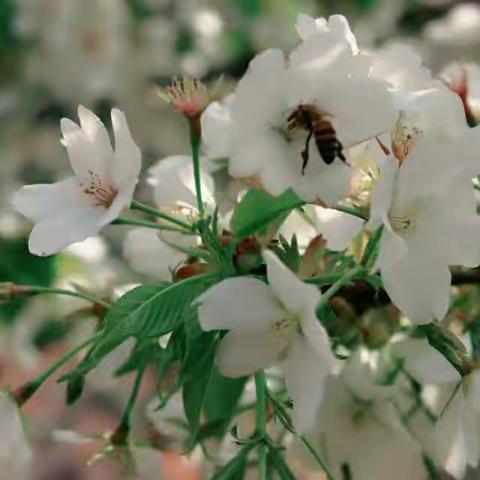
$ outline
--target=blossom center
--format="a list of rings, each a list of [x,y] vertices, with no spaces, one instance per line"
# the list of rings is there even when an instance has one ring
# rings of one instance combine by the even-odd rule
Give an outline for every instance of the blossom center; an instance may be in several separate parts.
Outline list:
[[[270,333],[275,337],[279,344],[280,356],[282,358],[286,357],[290,346],[295,337],[302,334],[301,326],[298,317],[287,312],[284,318],[275,322],[270,329]]]
[[[96,206],[100,206],[108,209],[112,204],[116,197],[118,193],[117,189],[110,185],[103,182],[102,181],[99,175],[91,170],[89,170],[88,173],[90,178],[90,182],[88,187],[83,190],[88,195],[92,196],[94,200]]]
[[[401,112],[395,128],[392,134],[392,149],[394,156],[398,159],[400,164],[401,164],[408,155],[422,133],[422,130],[416,125],[409,125],[404,120],[405,115]]]
[[[194,117],[202,112],[208,102],[208,92],[206,86],[199,79],[191,79],[186,77],[182,79],[184,80],[174,79],[171,85],[165,88],[165,92],[172,107],[176,110],[190,118]]]
[[[405,236],[409,232],[415,227],[415,218],[411,215],[390,215],[389,218],[390,223],[394,231],[401,236]]]

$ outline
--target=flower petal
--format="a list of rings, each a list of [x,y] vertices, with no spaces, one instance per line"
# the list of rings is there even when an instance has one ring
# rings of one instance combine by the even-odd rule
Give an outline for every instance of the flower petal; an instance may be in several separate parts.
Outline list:
[[[476,417],[466,404],[463,389],[460,388],[444,413],[439,419],[434,428],[430,442],[430,446],[434,460],[440,464],[451,475],[455,478],[463,478],[467,465],[474,467],[478,466],[478,433],[475,428],[476,422]]]
[[[248,332],[230,332],[222,339],[217,352],[217,364],[222,375],[233,378],[250,375],[260,370],[271,367],[278,361],[279,355],[279,347],[274,336],[268,333]]]
[[[205,110],[201,117],[202,139],[205,149],[206,156],[210,158],[225,158],[230,155],[231,141],[231,134],[232,122],[228,106],[218,102],[212,102]]]
[[[427,339],[418,339],[409,338],[392,344],[392,351],[395,356],[403,359],[405,369],[419,382],[423,384],[445,384],[458,383],[461,379],[459,374],[445,358],[442,354],[428,344]]]
[[[155,202],[160,208],[175,202],[183,202],[192,206],[196,205],[196,192],[193,165],[191,156],[183,155],[174,155],[162,159],[155,165],[149,169],[147,183],[153,187],[153,191]],[[201,182],[202,194],[204,202],[210,205],[214,204],[214,182],[211,175],[201,168]],[[206,158],[200,157],[200,165],[205,164]]]
[[[306,313],[313,311],[320,299],[320,292],[315,286],[304,283],[292,272],[285,266],[273,252],[267,250],[262,254],[267,265],[267,276],[272,290],[277,299],[282,303],[286,310],[301,317]]]
[[[111,180],[118,190],[124,189],[132,192],[137,181],[141,166],[141,153],[139,148],[134,141],[131,135],[127,121],[124,112],[114,108],[111,112],[111,117],[115,140],[115,150],[113,158],[109,171]]]
[[[107,165],[113,155],[113,151],[111,145],[109,136],[103,123],[93,112],[80,105],[78,108],[78,114],[81,127],[90,141],[93,148],[104,164]]]
[[[62,118],[61,123],[61,129],[63,136],[62,142],[65,146],[67,150],[69,159],[72,169],[79,180],[86,185],[90,184],[93,175],[98,175],[102,180],[107,178],[108,174],[105,160],[95,149],[94,145],[84,131],[74,122],[66,118]]]
[[[224,280],[211,288],[197,299],[194,303],[199,304],[198,311],[200,324],[204,330],[231,330],[237,332],[260,332],[268,329],[276,321],[283,318],[284,312],[274,297],[271,288],[260,280],[247,277],[237,277]]]
[[[311,16],[307,14],[299,13],[296,22],[295,26],[297,33],[302,40],[304,40],[316,34],[318,34],[320,29],[325,26],[326,22],[326,18],[320,18],[316,19]]]
[[[368,229],[373,230],[377,228],[382,224],[388,222],[388,213],[391,207],[394,192],[398,169],[398,165],[397,160],[392,156],[390,156],[385,158],[380,167],[380,177],[371,194],[371,205],[370,218],[367,224]]]
[[[74,176],[65,180],[52,184],[45,184],[27,185],[18,190],[14,195],[12,201],[15,208],[23,215],[33,221],[38,222],[54,216],[60,215],[70,210],[84,207],[89,204],[79,185],[78,181]]]
[[[288,216],[277,232],[290,242],[295,234],[299,248],[303,250],[306,248],[313,238],[317,236],[317,231],[312,224],[312,222],[308,220],[302,215],[298,211],[294,210]]]
[[[156,280],[171,280],[171,271],[186,258],[186,254],[175,249],[162,241],[161,237],[157,231],[147,228],[137,228],[129,231],[125,239],[123,246],[123,254],[133,269],[139,273]],[[167,241],[183,246],[194,246],[195,237],[175,232],[164,232],[169,233]]]
[[[230,113],[233,122],[241,122],[243,133],[251,134],[263,128],[273,120],[282,109],[283,101],[283,91],[286,68],[283,52],[277,49],[268,49],[255,57],[250,63],[247,72],[239,82],[230,107]],[[232,135],[236,137],[234,129]]]
[[[299,196],[308,201],[315,201],[319,199],[327,205],[332,205],[348,196],[352,174],[352,169],[342,161],[337,158],[332,164],[328,165],[319,157],[316,145],[311,141],[310,148],[310,160],[305,171],[305,175],[301,175],[301,170],[298,166],[301,158],[290,158],[288,167],[297,166],[290,180],[292,187]]]
[[[315,222],[317,227],[317,231],[325,237],[328,249],[335,251],[341,251],[347,249],[352,238],[360,232],[365,222],[364,220],[355,216],[332,209],[315,206]]]
[[[415,324],[426,324],[436,319],[442,320],[448,309],[450,294],[451,275],[447,266],[439,262],[423,252],[410,253],[396,262],[385,262],[380,269],[385,289],[396,306]]]
[[[332,85],[336,95],[326,96],[323,102],[325,110],[331,113],[334,117],[334,124],[337,135],[345,147],[349,147],[379,135],[390,130],[394,126],[396,118],[396,111],[393,106],[393,98],[387,87],[386,83],[379,81],[375,81],[365,75],[359,75],[360,78],[348,78]],[[368,116],[363,115],[366,111],[370,112]]]
[[[89,237],[97,234],[103,226],[103,219],[105,215],[103,209],[96,209],[92,207],[88,209],[75,209],[56,217],[46,219],[35,225],[30,235],[28,244],[30,252],[35,255],[45,256],[57,253],[73,243],[82,241]]]
[[[303,339],[295,343],[283,365],[286,386],[289,393],[293,398],[294,404],[294,414],[293,418],[296,429],[300,432],[305,432],[312,429],[317,411],[322,401],[325,387],[325,382],[331,370],[331,366],[328,362],[324,362],[308,344]]]
[[[330,339],[326,330],[317,317],[315,310],[311,309],[310,312],[306,312],[301,319],[301,325],[303,334],[306,341],[310,347],[322,361],[325,365],[325,368],[332,372],[336,365],[336,360],[330,345]]]

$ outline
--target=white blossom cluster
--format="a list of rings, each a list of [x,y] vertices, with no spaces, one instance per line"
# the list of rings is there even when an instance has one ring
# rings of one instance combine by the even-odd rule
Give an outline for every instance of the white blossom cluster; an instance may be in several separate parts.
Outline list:
[[[290,191],[308,205],[291,213],[277,229],[288,240],[294,236],[305,257],[318,234],[322,236],[328,250],[354,256],[355,244],[379,234],[377,257],[368,274],[379,273],[384,290],[402,316],[402,326],[426,325],[444,320],[451,304],[451,266],[476,267],[480,264],[480,229],[474,180],[480,173],[480,129],[469,125],[467,100],[459,94],[468,77],[456,75],[464,67],[458,67],[447,80],[433,77],[414,51],[407,48],[363,52],[343,15],[316,19],[299,14],[296,27],[301,42],[287,55],[273,48],[256,55],[230,97],[209,103],[200,117],[203,144],[202,173],[197,180],[190,156],[170,156],[149,170],[146,179],[159,212],[185,223],[198,220],[196,179],[200,184],[206,214],[220,211],[220,228],[229,233],[232,210],[252,186],[276,197]],[[399,329],[382,348],[372,352],[362,345],[354,351],[340,350],[316,314],[324,296],[316,285],[306,282],[309,275],[289,268],[264,242],[261,256],[267,279],[255,274],[232,276],[214,285],[194,301],[203,331],[225,331],[216,354],[218,368],[225,377],[242,377],[262,370],[281,371],[288,394],[293,400],[293,422],[296,430],[307,435],[323,453],[337,478],[360,480],[427,479],[427,463],[462,479],[468,466],[477,467],[480,457],[480,378],[476,370],[462,379],[446,359],[423,339],[409,337]],[[74,176],[54,184],[24,186],[12,199],[16,209],[35,223],[28,243],[31,253],[48,256],[95,235],[118,218],[131,203],[141,168],[141,151],[132,138],[123,112],[112,110],[114,149],[104,126],[91,111],[79,107],[79,125],[65,118],[60,126]],[[160,231],[141,226],[128,232],[123,253],[135,271],[153,280],[169,280],[180,266],[194,268],[187,258],[204,246],[199,235],[178,231]],[[184,112],[207,105],[206,92],[193,83],[188,97],[181,88],[171,102]],[[221,192],[213,178],[226,159],[230,185]],[[307,453],[293,440],[287,452],[308,469]]]

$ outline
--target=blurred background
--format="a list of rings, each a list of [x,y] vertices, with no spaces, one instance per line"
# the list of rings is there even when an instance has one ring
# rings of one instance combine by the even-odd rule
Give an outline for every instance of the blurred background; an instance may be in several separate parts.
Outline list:
[[[403,42],[416,48],[435,74],[453,60],[480,60],[480,4],[440,0],[53,0],[0,0],[0,282],[84,288],[109,297],[120,294],[120,286],[140,280],[121,258],[121,232],[110,228],[105,238],[93,238],[54,257],[38,258],[29,255],[25,244],[30,225],[12,211],[9,198],[18,187],[26,183],[50,182],[66,176],[70,169],[64,148],[60,145],[59,119],[65,116],[75,119],[78,103],[94,110],[109,127],[109,112],[113,105],[125,110],[134,138],[143,151],[143,169],[167,155],[190,152],[184,121],[156,96],[155,85],[166,86],[174,75],[188,74],[212,83],[224,73],[223,94],[232,91],[236,80],[243,74],[253,54],[270,47],[289,49],[298,41],[294,26],[299,11],[320,17],[339,12],[348,16],[361,48],[382,48]],[[73,438],[73,430],[85,435],[98,434],[115,427],[129,392],[131,377],[112,380],[111,373],[121,360],[122,352],[116,352],[117,357],[105,362],[93,375],[85,395],[75,408],[64,408],[64,386],[51,382],[27,406],[26,428],[32,440],[34,456],[33,480],[91,480],[119,477],[121,466],[109,460],[84,467],[102,442],[89,442],[84,438]],[[0,304],[0,385],[14,388],[43,369],[61,352],[96,325],[96,313],[83,302],[67,298],[39,297]],[[138,474],[139,479],[202,479],[197,459],[180,460],[169,443],[162,453],[143,463],[152,469]],[[164,432],[163,419],[141,418],[138,423]],[[139,196],[148,199],[148,190],[140,184]],[[149,402],[148,392],[142,399],[144,406]]]

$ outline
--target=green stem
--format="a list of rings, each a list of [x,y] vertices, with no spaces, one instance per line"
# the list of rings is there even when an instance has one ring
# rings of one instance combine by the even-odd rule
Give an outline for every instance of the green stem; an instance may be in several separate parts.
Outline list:
[[[256,399],[257,397],[256,410],[256,433],[259,438],[265,437],[266,433],[266,380],[265,375],[263,371],[258,371],[255,375]]]
[[[70,296],[80,298],[101,306],[107,309],[112,308],[110,303],[85,293],[66,289],[37,286],[24,286],[28,289],[27,294],[31,295],[44,294],[57,294]]]
[[[329,300],[344,286],[365,269],[362,265],[358,265],[353,268],[347,272],[334,283],[326,292],[322,294],[321,299],[316,309],[318,309],[326,305]]]
[[[135,379],[133,387],[121,420],[119,425],[113,435],[111,440],[113,445],[125,445],[130,433],[131,429],[133,413],[140,389],[141,383],[145,369],[145,364],[138,369]]]
[[[335,480],[335,478],[332,472],[327,464],[322,458],[320,455],[314,448],[310,443],[305,436],[301,435],[299,435],[300,440],[301,440],[315,459],[319,465],[324,471],[326,475],[328,480]]]
[[[34,379],[27,382],[16,390],[13,394],[18,404],[21,406],[29,400],[48,378],[52,375],[62,366],[72,358],[80,351],[92,343],[98,337],[98,333],[89,338],[79,345],[68,351],[58,359],[46,370]]]
[[[324,275],[326,276],[319,277],[315,277],[304,279],[305,284],[306,283],[313,284],[320,286],[331,285],[333,284],[343,276],[341,275]]]
[[[286,462],[283,456],[282,452],[275,448],[270,449],[269,453],[273,461],[273,465],[279,474],[279,479],[291,480],[295,480],[296,478]]]
[[[189,230],[173,226],[163,225],[143,220],[123,218],[124,217],[119,217],[111,223],[117,225],[129,225],[134,226],[145,227],[163,231],[172,231],[181,233],[186,234],[193,234],[189,226]]]
[[[258,445],[257,453],[258,451],[258,464],[259,480],[266,480],[267,478],[267,446],[263,443],[262,443]]]
[[[189,121],[190,129],[190,140],[191,144],[193,165],[196,194],[198,209],[200,218],[203,218],[204,214],[204,208],[201,189],[200,164],[199,153],[201,140],[201,136],[200,131],[197,120],[193,119]]]
[[[192,229],[192,225],[177,218],[152,207],[144,204],[137,201],[133,200],[130,206],[131,209],[141,211],[170,222],[175,224],[186,229]]]
[[[370,270],[373,266],[375,262],[378,255],[378,244],[382,236],[383,230],[383,226],[380,226],[372,235],[369,240],[366,247],[362,258],[361,263],[367,270]]]
[[[256,411],[256,437],[263,440],[266,436],[266,381],[264,371],[260,371],[255,374],[256,400],[257,398]],[[261,441],[258,446],[258,462],[259,480],[266,480],[267,468],[266,457],[267,451],[265,443]]]

